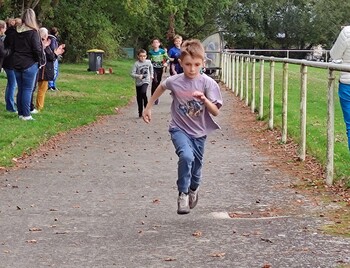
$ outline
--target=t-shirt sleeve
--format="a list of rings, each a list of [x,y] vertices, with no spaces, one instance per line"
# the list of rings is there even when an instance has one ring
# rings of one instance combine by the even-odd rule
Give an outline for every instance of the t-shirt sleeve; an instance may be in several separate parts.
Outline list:
[[[207,76],[206,80],[205,94],[208,99],[213,103],[217,105],[218,109],[219,107],[220,109],[223,104],[223,101],[219,85],[218,84],[215,80]]]

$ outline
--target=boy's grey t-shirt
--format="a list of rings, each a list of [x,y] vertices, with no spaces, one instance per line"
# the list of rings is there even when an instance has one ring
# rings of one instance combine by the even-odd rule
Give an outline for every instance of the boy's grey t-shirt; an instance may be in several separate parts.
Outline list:
[[[144,84],[150,84],[151,80],[151,77],[153,77],[153,68],[152,64],[150,60],[146,59],[144,62],[138,61],[136,61],[133,67],[131,72],[131,76],[136,79],[135,80],[136,86],[140,86]],[[141,79],[137,76],[142,75],[143,75],[143,78]]]
[[[162,82],[162,84],[166,89],[170,90],[173,101],[171,107],[171,112],[172,118],[170,124],[169,129],[175,128],[179,128],[186,132],[189,135],[196,138],[204,136],[215,130],[220,128],[218,124],[213,120],[203,102],[192,96],[193,91],[202,91],[209,100],[220,108],[223,102],[219,86],[216,81],[204,74],[201,75],[193,79],[187,78],[183,73],[172,76]]]

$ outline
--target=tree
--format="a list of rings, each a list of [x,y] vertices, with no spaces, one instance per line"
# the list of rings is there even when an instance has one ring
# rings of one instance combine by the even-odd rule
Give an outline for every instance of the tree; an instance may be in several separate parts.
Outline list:
[[[104,50],[106,57],[116,57],[119,45],[119,36],[120,30],[118,26],[111,21],[109,15],[106,11],[107,6],[106,1],[101,1],[87,0],[83,1],[75,0],[61,0],[54,10],[54,19],[46,24],[49,26],[55,26],[60,29],[61,39],[66,45],[66,52],[64,56],[65,59],[74,62],[79,61],[86,56],[87,50],[96,48]]]

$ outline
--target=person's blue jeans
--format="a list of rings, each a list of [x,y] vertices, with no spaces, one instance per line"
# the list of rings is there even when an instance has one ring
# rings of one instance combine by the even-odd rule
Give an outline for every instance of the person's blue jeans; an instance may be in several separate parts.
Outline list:
[[[15,70],[15,74],[18,88],[17,99],[17,103],[18,115],[21,116],[30,116],[30,108],[32,93],[36,81],[36,77],[38,70],[38,64],[36,63],[30,67],[26,69],[22,70]]]
[[[192,189],[196,189],[200,185],[201,181],[201,173],[203,162],[204,149],[206,138],[205,136],[199,138],[195,138],[191,137],[181,130],[177,128],[174,128],[169,130],[173,144],[174,144],[175,150],[179,158],[178,163],[178,177],[177,181],[178,191],[181,192],[188,193],[190,186]]]
[[[16,112],[17,110],[15,102],[15,92],[17,85],[16,80],[15,73],[13,69],[10,69],[4,68],[7,78],[7,83],[5,91],[5,96],[6,110],[12,112]]]
[[[350,151],[350,86],[349,84],[345,84],[340,82],[339,85],[338,95],[339,95],[340,102],[343,113],[344,121],[346,125],[346,131],[348,139],[348,147]]]

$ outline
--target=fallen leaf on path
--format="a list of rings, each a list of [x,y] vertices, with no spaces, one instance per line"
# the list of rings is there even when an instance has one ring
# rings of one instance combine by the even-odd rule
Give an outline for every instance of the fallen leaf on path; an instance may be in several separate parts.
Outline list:
[[[176,259],[177,258],[168,257],[163,260],[165,261],[175,261]]]
[[[54,234],[66,234],[70,232],[67,231],[58,231]]]
[[[33,227],[34,228],[29,228],[29,231],[34,231],[32,232],[38,231],[42,231],[42,229],[41,228]]]
[[[270,243],[274,243],[269,239],[265,238],[261,238],[262,241]]]
[[[201,237],[202,236],[202,232],[200,231],[196,231],[191,235],[197,237]]]
[[[223,252],[215,252],[217,253],[213,253],[209,256],[216,257],[223,257],[227,254]]]

